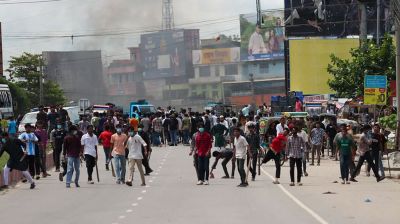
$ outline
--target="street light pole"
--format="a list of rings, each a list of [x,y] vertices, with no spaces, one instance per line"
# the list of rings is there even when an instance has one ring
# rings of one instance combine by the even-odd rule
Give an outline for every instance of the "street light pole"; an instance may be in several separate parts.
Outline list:
[[[396,89],[397,109],[397,121],[396,140],[396,149],[399,149],[400,133],[400,112],[399,108],[400,90],[400,18],[395,20],[395,25],[396,47]]]

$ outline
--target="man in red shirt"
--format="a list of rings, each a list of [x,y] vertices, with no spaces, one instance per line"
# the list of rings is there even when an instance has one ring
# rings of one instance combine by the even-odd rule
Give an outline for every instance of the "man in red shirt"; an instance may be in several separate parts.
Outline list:
[[[276,138],[275,137],[269,147],[270,149],[266,154],[262,162],[262,163],[266,163],[272,159],[275,161],[276,170],[275,181],[272,182],[275,184],[279,184],[280,172],[281,172],[280,161],[280,152],[284,150],[286,146],[287,138],[290,132],[288,128],[285,128],[283,133],[279,134]]]
[[[198,170],[199,180],[197,184],[198,185],[209,185],[209,162],[211,153],[212,143],[212,139],[211,135],[207,132],[205,132],[204,125],[200,124],[199,125],[198,133],[196,136],[195,142],[196,142],[195,146],[197,150],[198,158]]]
[[[104,146],[103,147],[105,155],[106,162],[105,166],[107,171],[109,170],[109,163],[111,160],[111,138],[113,134],[110,130],[110,126],[108,125],[107,124],[104,128],[105,130],[100,134],[99,139],[100,143]]]

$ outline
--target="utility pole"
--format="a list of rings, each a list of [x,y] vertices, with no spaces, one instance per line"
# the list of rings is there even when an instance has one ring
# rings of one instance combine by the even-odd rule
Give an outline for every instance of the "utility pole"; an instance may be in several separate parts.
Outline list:
[[[364,2],[359,1],[360,17],[360,40],[361,44],[365,44],[363,43],[366,42],[367,38],[367,12],[366,3]]]
[[[39,99],[40,105],[43,105],[44,101],[43,103],[43,71],[42,58],[40,58],[39,71],[40,75],[39,73]]]
[[[381,17],[381,0],[377,0],[377,17],[376,36],[377,46],[381,45],[380,44],[380,31],[381,27],[380,29]]]
[[[398,104],[400,97],[400,5],[399,1],[391,1],[392,5],[392,11],[394,15],[395,24],[395,28],[396,48],[396,91],[397,103]],[[400,132],[400,115],[399,106],[397,105],[397,120],[396,141],[396,150],[399,150]]]
[[[254,76],[253,73],[250,73],[249,75],[249,79],[251,87],[252,101],[252,106],[251,111],[255,111],[257,110],[255,92],[254,80]]]

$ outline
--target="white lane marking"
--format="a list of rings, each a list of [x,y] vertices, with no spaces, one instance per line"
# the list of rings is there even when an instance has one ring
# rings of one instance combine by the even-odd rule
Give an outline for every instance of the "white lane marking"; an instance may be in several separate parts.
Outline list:
[[[160,169],[163,167],[161,166],[157,167]]]
[[[138,197],[137,200],[139,200],[139,201],[143,199],[143,197]]]
[[[158,175],[158,172],[156,172],[155,175]]]
[[[138,206],[138,203],[137,203],[130,204],[134,207]]]
[[[294,201],[297,205],[303,209],[308,213],[321,224],[327,224],[329,223],[325,220],[310,208],[307,206],[292,194],[280,184],[278,185],[277,185],[288,197]],[[273,176],[272,176],[262,168],[261,167],[262,172],[268,176],[271,180],[274,180]]]
[[[119,224],[117,222],[113,222],[115,223],[111,223],[114,224]]]
[[[149,180],[150,183],[154,182],[152,181],[154,180]]]
[[[149,185],[144,186],[147,188],[148,188],[151,186]]]
[[[134,211],[130,209],[129,209],[125,211],[127,212],[125,213],[132,213]]]
[[[144,190],[140,193],[144,193],[143,194],[147,192],[148,191]]]
[[[122,215],[118,217],[120,218],[118,219],[124,219],[126,217]]]

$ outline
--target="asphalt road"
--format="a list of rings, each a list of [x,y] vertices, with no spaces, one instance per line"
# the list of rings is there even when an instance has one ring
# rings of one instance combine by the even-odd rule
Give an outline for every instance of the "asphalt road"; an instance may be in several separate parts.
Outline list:
[[[90,186],[86,182],[86,167],[81,167],[81,188],[77,189],[73,186],[69,189],[65,188],[65,182],[59,182],[54,171],[51,177],[37,181],[37,188],[31,191],[28,184],[19,184],[14,188],[0,194],[0,223],[39,223],[43,224],[84,223],[111,224],[136,223],[145,224],[161,223],[185,224],[226,223],[232,224],[241,223],[339,223],[398,223],[400,219],[400,185],[390,180],[376,183],[374,177],[367,177],[363,174],[358,178],[359,182],[346,185],[332,182],[339,180],[339,167],[337,162],[323,160],[320,167],[309,167],[310,176],[303,179],[304,186],[289,187],[289,171],[286,163],[282,170],[281,185],[274,185],[271,178],[275,171],[273,163],[263,166],[263,173],[247,188],[236,188],[239,181],[237,171],[235,179],[220,179],[222,172],[220,163],[215,173],[215,179],[211,179],[209,186],[196,186],[196,179],[192,161],[192,157],[188,157],[188,148],[180,146],[175,148],[154,148],[150,163],[155,172],[146,178],[147,186],[141,188],[139,175],[135,175],[134,186],[117,185],[110,172],[105,170],[103,165],[99,165],[100,173],[100,182]],[[99,164],[103,164],[102,154]],[[323,194],[329,191],[333,194]]]

